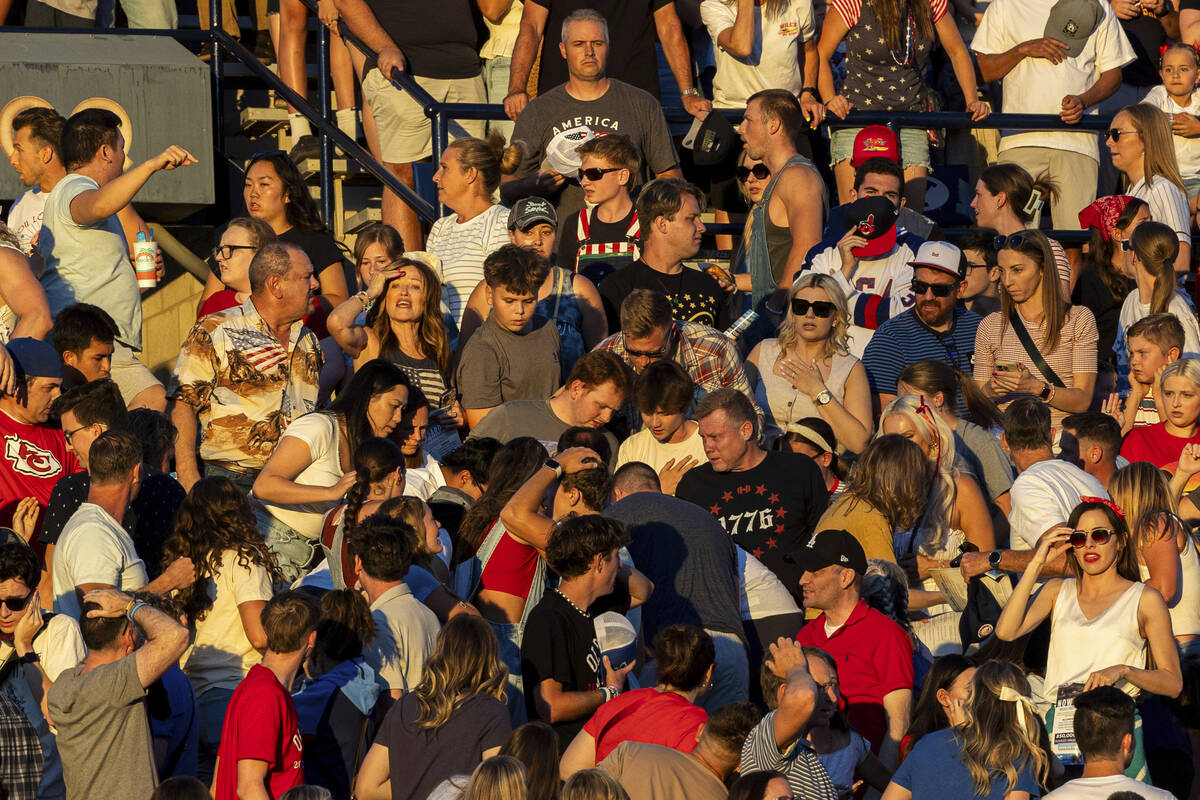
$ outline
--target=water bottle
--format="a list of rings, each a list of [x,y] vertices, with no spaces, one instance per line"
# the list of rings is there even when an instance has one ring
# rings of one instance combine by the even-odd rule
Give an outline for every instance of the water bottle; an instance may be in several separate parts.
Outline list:
[[[735,341],[759,318],[759,314],[755,310],[749,309],[743,314],[724,332],[726,336]]]
[[[134,247],[134,266],[139,288],[154,288],[158,285],[157,272],[157,244],[149,238],[144,230],[137,233],[137,240]]]

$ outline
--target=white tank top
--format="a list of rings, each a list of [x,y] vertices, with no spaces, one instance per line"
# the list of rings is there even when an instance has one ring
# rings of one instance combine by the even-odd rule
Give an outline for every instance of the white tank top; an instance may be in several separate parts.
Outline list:
[[[1106,610],[1091,620],[1086,619],[1079,605],[1076,578],[1066,578],[1063,582],[1054,605],[1043,696],[1047,702],[1055,702],[1058,687],[1072,683],[1085,683],[1090,673],[1118,664],[1124,664],[1143,669],[1146,663],[1146,642],[1139,629],[1138,608],[1144,584],[1136,581]],[[1140,690],[1123,680],[1114,685],[1128,694],[1135,695]]]
[[[756,397],[766,417],[766,422],[776,435],[791,422],[807,417],[820,416],[817,406],[808,396],[798,391],[785,379],[774,374],[773,368],[780,355],[778,339],[773,338],[762,341],[759,360],[760,380]],[[830,373],[825,384],[832,396],[840,402],[844,399],[845,383],[851,370],[859,360],[849,355],[835,354],[832,358]]]
[[[1174,598],[1165,598],[1168,607],[1174,635],[1200,635],[1200,557],[1197,553],[1197,546],[1189,534],[1184,550],[1180,554],[1181,570]],[[1149,576],[1149,571],[1145,564],[1139,564],[1139,573],[1144,582]]]

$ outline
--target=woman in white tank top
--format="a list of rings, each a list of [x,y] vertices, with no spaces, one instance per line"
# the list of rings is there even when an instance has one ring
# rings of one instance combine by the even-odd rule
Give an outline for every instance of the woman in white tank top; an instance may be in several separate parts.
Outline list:
[[[1195,544],[1178,515],[1178,508],[1166,475],[1149,462],[1134,462],[1116,472],[1110,480],[1109,491],[1114,500],[1126,513],[1132,538],[1137,544],[1136,550],[1140,579],[1162,595],[1168,607],[1174,635],[1181,648],[1200,637],[1200,558]]]
[[[1051,633],[1042,700],[1053,704],[1060,687],[1075,683],[1082,684],[1085,690],[1110,684],[1133,695],[1142,691],[1174,698],[1183,689],[1178,650],[1173,639],[1167,606],[1159,593],[1139,581],[1135,550],[1131,545],[1123,514],[1111,501],[1084,497],[1064,526],[1043,537],[996,624],[996,637],[1008,642],[1032,632],[1045,618],[1051,617]],[[1059,559],[1065,557],[1066,570],[1072,577],[1049,579],[1030,600],[1043,568]],[[1156,668],[1147,668],[1147,646]]]

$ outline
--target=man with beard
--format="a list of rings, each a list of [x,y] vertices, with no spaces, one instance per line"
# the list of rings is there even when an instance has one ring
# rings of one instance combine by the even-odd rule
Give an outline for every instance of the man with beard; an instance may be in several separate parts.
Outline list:
[[[878,408],[886,406],[896,395],[899,375],[909,365],[928,359],[942,360],[967,374],[971,373],[976,331],[983,317],[958,304],[965,286],[966,262],[959,248],[944,242],[927,242],[919,248],[916,258],[910,262],[914,272],[911,287],[915,302],[912,308],[883,323],[867,345],[862,359]]]

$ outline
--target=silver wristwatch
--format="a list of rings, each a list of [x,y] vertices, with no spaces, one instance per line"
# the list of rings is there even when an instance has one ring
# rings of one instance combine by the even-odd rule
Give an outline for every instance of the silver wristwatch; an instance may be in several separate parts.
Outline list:
[[[818,393],[814,399],[815,406],[823,406],[829,403],[833,400],[833,395],[828,389],[824,389]]]

